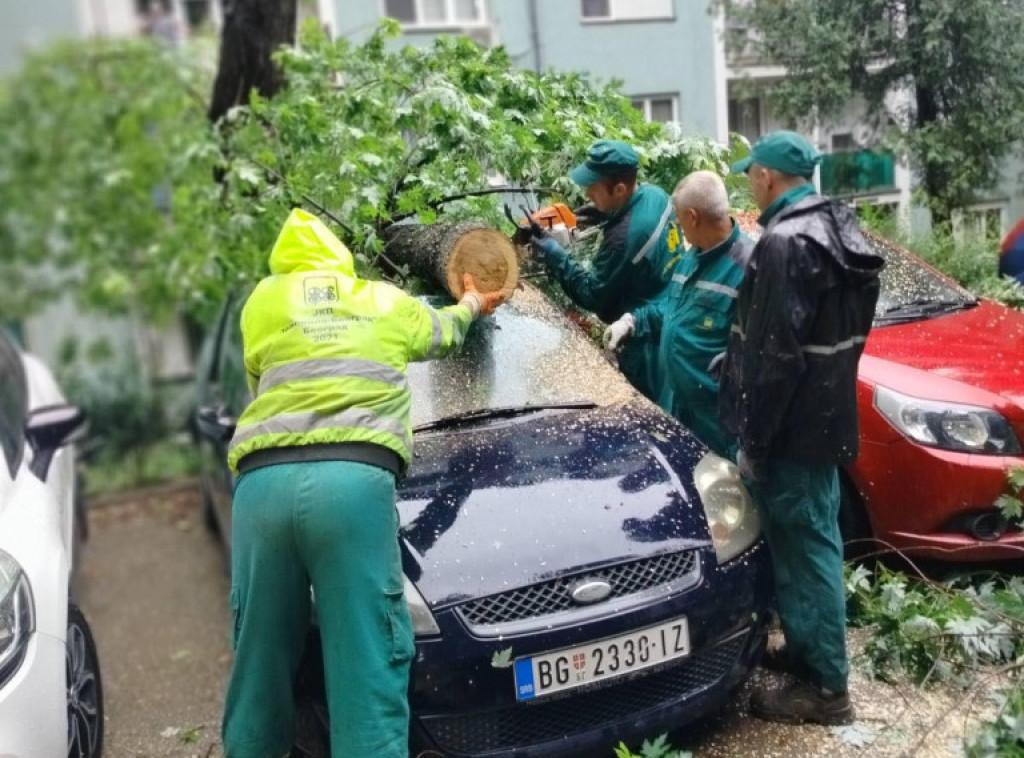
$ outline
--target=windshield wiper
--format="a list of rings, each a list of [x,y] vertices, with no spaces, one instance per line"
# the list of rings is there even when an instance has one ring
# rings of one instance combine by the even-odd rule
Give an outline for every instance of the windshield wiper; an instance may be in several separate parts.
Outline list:
[[[577,400],[557,403],[535,404],[494,408],[485,408],[463,412],[412,427],[414,432],[450,428],[482,420],[502,418],[509,418],[545,410],[586,409],[597,407],[597,403],[585,400]]]
[[[965,309],[975,307],[978,303],[977,299],[972,298],[948,299],[935,299],[921,298],[887,307],[879,314],[879,318],[884,318],[890,316],[901,316],[919,315]]]

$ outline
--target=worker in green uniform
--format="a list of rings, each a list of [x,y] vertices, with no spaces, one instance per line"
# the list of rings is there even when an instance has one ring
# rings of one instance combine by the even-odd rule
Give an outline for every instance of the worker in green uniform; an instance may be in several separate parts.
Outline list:
[[[410,394],[404,373],[408,362],[442,356],[460,345],[473,318],[493,311],[503,295],[478,293],[468,274],[460,303],[435,311],[390,284],[356,278],[351,253],[317,218],[296,208],[285,223],[269,258],[271,275],[260,282],[244,306],[241,319],[245,364],[254,398],[240,418],[228,451],[230,467],[239,472],[233,503],[231,606],[234,618],[234,659],[226,699],[222,738],[227,758],[277,758],[291,754],[295,709],[292,690],[310,621],[311,586],[317,602],[334,757],[406,758],[408,754],[408,677],[414,646],[398,547],[394,481],[411,460]]]
[[[633,339],[651,337],[658,341],[658,358],[661,376],[658,404],[693,432],[717,454],[732,457],[735,445],[722,429],[718,417],[718,382],[714,374],[726,348],[744,267],[754,245],[730,216],[727,192],[721,178],[713,172],[699,171],[686,176],[673,191],[672,201],[677,221],[691,247],[683,253],[672,269],[671,280],[664,294],[658,299],[622,316],[605,330],[604,343],[607,348],[617,351]]]
[[[741,286],[722,376],[720,410],[724,428],[738,438],[737,465],[760,505],[763,532],[772,556],[779,614],[786,643],[784,655],[797,678],[782,689],[758,689],[751,698],[753,715],[782,722],[850,723],[855,715],[848,693],[842,542],[838,525],[839,487],[837,466],[852,461],[858,453],[857,368],[873,319],[883,261],[865,242],[852,211],[844,204],[819,196],[810,180],[821,157],[801,135],[783,130],[761,136],[749,155],[731,168],[747,174],[764,230],[753,251]]]
[[[678,241],[668,195],[656,186],[637,183],[639,157],[631,146],[618,140],[600,140],[590,147],[585,161],[570,172],[570,178],[584,189],[589,200],[605,218],[602,224],[603,239],[589,269],[580,264],[551,237],[540,235],[534,241],[551,276],[557,280],[570,299],[581,308],[592,311],[604,322],[610,323],[659,295],[666,286],[665,266],[672,256]],[[628,380],[647,397],[656,400],[660,382],[657,376],[657,340],[639,337],[626,345],[619,355],[619,367]]]

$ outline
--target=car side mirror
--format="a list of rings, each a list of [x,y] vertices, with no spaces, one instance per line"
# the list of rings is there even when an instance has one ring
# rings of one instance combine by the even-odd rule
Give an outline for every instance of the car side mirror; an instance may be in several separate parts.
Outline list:
[[[31,411],[26,423],[26,438],[33,451],[33,458],[29,469],[41,480],[45,482],[53,457],[58,449],[76,440],[78,433],[84,429],[86,414],[81,408],[71,405],[54,405],[38,408]]]
[[[195,412],[196,425],[200,433],[207,438],[220,442],[228,442],[234,434],[238,419],[228,414],[225,406],[200,406]]]

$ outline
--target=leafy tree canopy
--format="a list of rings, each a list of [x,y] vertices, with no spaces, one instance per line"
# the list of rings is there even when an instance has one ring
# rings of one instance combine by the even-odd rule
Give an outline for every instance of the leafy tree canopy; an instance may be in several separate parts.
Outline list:
[[[772,85],[769,97],[778,113],[795,124],[836,114],[859,93],[866,100],[869,116],[889,131],[892,144],[910,158],[938,220],[947,219],[951,210],[970,201],[975,191],[993,186],[998,181],[1002,164],[1021,139],[1024,116],[1024,4],[1016,0],[853,0],[726,0],[727,14],[759,30],[753,41],[765,58],[788,68],[788,77]]]
[[[514,69],[503,48],[484,50],[465,39],[440,37],[430,49],[394,48],[398,25],[385,23],[363,44],[328,40],[315,25],[307,27],[299,45],[277,53],[287,85],[269,100],[253,93],[248,107],[234,108],[213,127],[204,118],[210,83],[209,53],[176,56],[144,42],[65,45],[32,59],[0,95],[0,126],[8,145],[0,157],[0,268],[25,297],[2,306],[19,314],[46,289],[79,286],[87,302],[109,309],[132,307],[155,317],[180,304],[200,313],[220,302],[229,290],[264,275],[268,252],[283,219],[295,205],[318,212],[355,253],[363,274],[380,275],[383,226],[405,216],[428,223],[471,216],[502,222],[494,196],[439,203],[445,197],[486,187],[496,175],[509,184],[553,187],[572,203],[582,198],[566,176],[595,138],[621,138],[634,143],[645,159],[644,176],[670,190],[679,178],[698,167],[725,172],[726,147],[645,122],[615,86],[597,87],[580,74],[533,73]]]

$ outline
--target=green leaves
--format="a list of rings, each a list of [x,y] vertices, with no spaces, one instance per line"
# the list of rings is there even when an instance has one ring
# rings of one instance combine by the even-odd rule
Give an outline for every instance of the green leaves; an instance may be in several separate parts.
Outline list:
[[[361,44],[328,39],[315,23],[304,28],[300,45],[276,53],[288,85],[270,99],[253,94],[247,107],[234,108],[215,126],[205,120],[213,51],[196,49],[179,58],[145,41],[68,44],[34,56],[0,94],[0,127],[9,146],[0,153],[0,270],[9,282],[25,282],[25,296],[3,300],[0,317],[19,316],[45,292],[73,288],[84,302],[108,310],[133,310],[156,319],[182,306],[204,317],[230,292],[261,277],[281,223],[294,205],[317,211],[352,250],[364,275],[375,275],[383,228],[398,217],[414,216],[424,223],[473,217],[504,224],[496,196],[445,202],[445,198],[494,183],[554,187],[572,205],[583,197],[566,175],[599,136],[631,140],[643,157],[645,178],[671,190],[680,177],[699,167],[722,171],[730,149],[646,122],[614,86],[596,86],[581,74],[536,73],[515,69],[503,48],[484,50],[465,38],[440,37],[427,49],[393,46],[399,27],[389,20]],[[43,265],[65,274],[39,277],[32,273]]]
[[[615,758],[692,758],[692,752],[673,749],[670,745],[666,733],[653,740],[645,740],[642,745],[640,755],[633,753],[624,743],[620,743],[614,750]]]
[[[1007,471],[1007,479],[1009,492],[1000,496],[995,504],[1010,521],[1020,524],[1024,518],[1024,468],[1016,468]]]
[[[1020,115],[1024,99],[1024,7],[1020,2],[977,0],[966,14],[959,0],[788,0],[784,2],[742,3],[720,0],[732,18],[759,30],[762,35],[749,41],[766,59],[787,68],[789,76],[772,84],[768,96],[775,111],[789,123],[807,125],[814,117],[825,120],[838,115],[859,96],[866,104],[866,119],[886,131],[884,141],[910,160],[921,179],[932,209],[947,221],[951,210],[969,202],[976,191],[992,186],[998,179],[1002,162],[1020,138]]]
[[[1024,583],[1018,578],[1009,579],[997,576],[980,581],[957,580],[944,584],[914,580],[879,566],[871,578],[863,567],[847,570],[850,624],[873,626],[873,634],[865,649],[865,657],[874,676],[889,680],[904,671],[921,683],[936,678],[965,678],[975,675],[978,665],[1009,662],[1024,654]]]
[[[512,660],[513,650],[512,646],[494,652],[491,661],[491,666],[498,669],[511,668],[513,664],[513,658]]]

